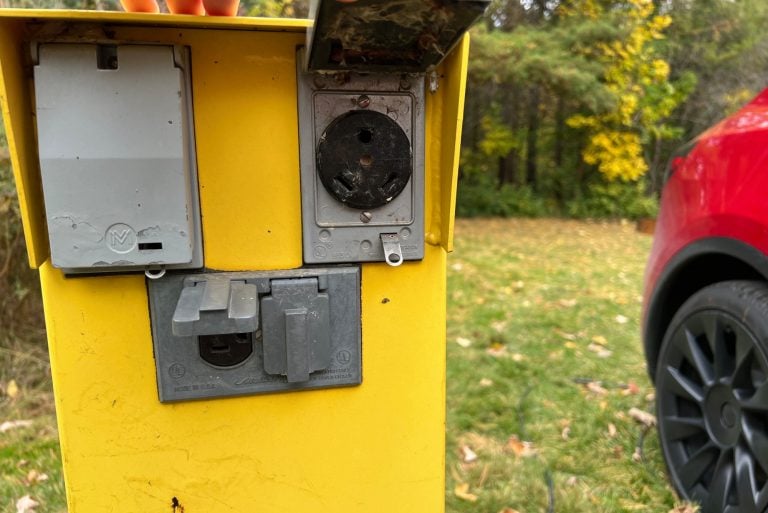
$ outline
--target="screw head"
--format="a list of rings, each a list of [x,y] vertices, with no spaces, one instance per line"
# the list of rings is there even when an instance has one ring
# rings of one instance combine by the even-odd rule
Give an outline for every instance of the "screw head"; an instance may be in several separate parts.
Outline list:
[[[411,88],[411,84],[407,77],[403,76],[400,80],[399,84],[399,88],[402,90],[408,90]]]
[[[369,223],[372,219],[372,214],[369,212],[365,211],[360,214],[360,220],[364,223]]]
[[[318,89],[322,89],[326,87],[325,79],[323,76],[319,75],[315,75],[313,79],[314,86],[318,88]]]
[[[362,95],[357,98],[357,105],[361,108],[368,108],[371,102],[370,98],[366,95]]]

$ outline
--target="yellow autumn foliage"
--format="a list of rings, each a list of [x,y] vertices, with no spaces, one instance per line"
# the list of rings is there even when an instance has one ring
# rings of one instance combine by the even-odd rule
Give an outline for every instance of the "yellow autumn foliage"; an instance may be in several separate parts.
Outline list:
[[[656,124],[671,113],[677,103],[668,101],[644,102],[648,89],[667,82],[670,71],[668,62],[656,57],[651,42],[663,38],[663,30],[671,24],[671,17],[664,15],[654,15],[654,6],[652,0],[626,0],[624,22],[629,30],[623,39],[597,45],[597,57],[605,65],[604,78],[607,89],[613,94],[616,101],[615,106],[611,111],[592,115],[580,115],[569,118],[567,123],[572,127],[585,129],[588,133],[589,141],[582,154],[583,161],[596,167],[607,179],[631,181],[639,178],[649,169],[643,155],[642,135],[658,133],[654,129]],[[600,4],[592,0],[571,0],[564,4],[564,14],[597,17],[604,12]]]

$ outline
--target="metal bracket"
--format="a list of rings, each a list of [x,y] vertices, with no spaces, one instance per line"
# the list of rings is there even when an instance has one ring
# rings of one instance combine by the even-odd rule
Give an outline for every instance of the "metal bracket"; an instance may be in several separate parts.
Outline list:
[[[383,245],[383,247],[386,263],[391,266],[394,267],[400,266],[403,262],[403,257],[399,235],[395,233],[383,233],[379,235]]]

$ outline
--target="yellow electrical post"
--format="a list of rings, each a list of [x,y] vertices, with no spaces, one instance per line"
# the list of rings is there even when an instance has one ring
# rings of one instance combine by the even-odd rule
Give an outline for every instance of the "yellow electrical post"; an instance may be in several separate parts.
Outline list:
[[[444,510],[445,308],[445,257],[451,246],[468,40],[462,33],[485,6],[484,0],[438,11],[440,19],[429,18],[418,2],[405,2],[424,18],[421,33],[401,25],[412,40],[398,47],[388,35],[379,41],[389,52],[369,48],[355,37],[377,40],[383,29],[349,31],[349,19],[372,28],[387,17],[376,4],[355,12],[353,3],[320,4],[308,44],[309,21],[64,11],[0,10],[0,95],[31,265],[40,269],[69,513],[177,511],[210,513],[234,511],[305,512],[439,512]]]

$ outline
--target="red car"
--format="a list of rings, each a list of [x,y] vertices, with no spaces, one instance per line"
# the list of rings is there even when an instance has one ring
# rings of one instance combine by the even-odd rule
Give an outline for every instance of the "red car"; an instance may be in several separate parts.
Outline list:
[[[744,513],[768,511],[768,88],[741,110],[705,132],[673,158],[664,190],[653,248],[646,270],[643,333],[649,371],[656,387],[658,425],[661,446],[672,483],[682,497],[701,503],[703,513]]]

